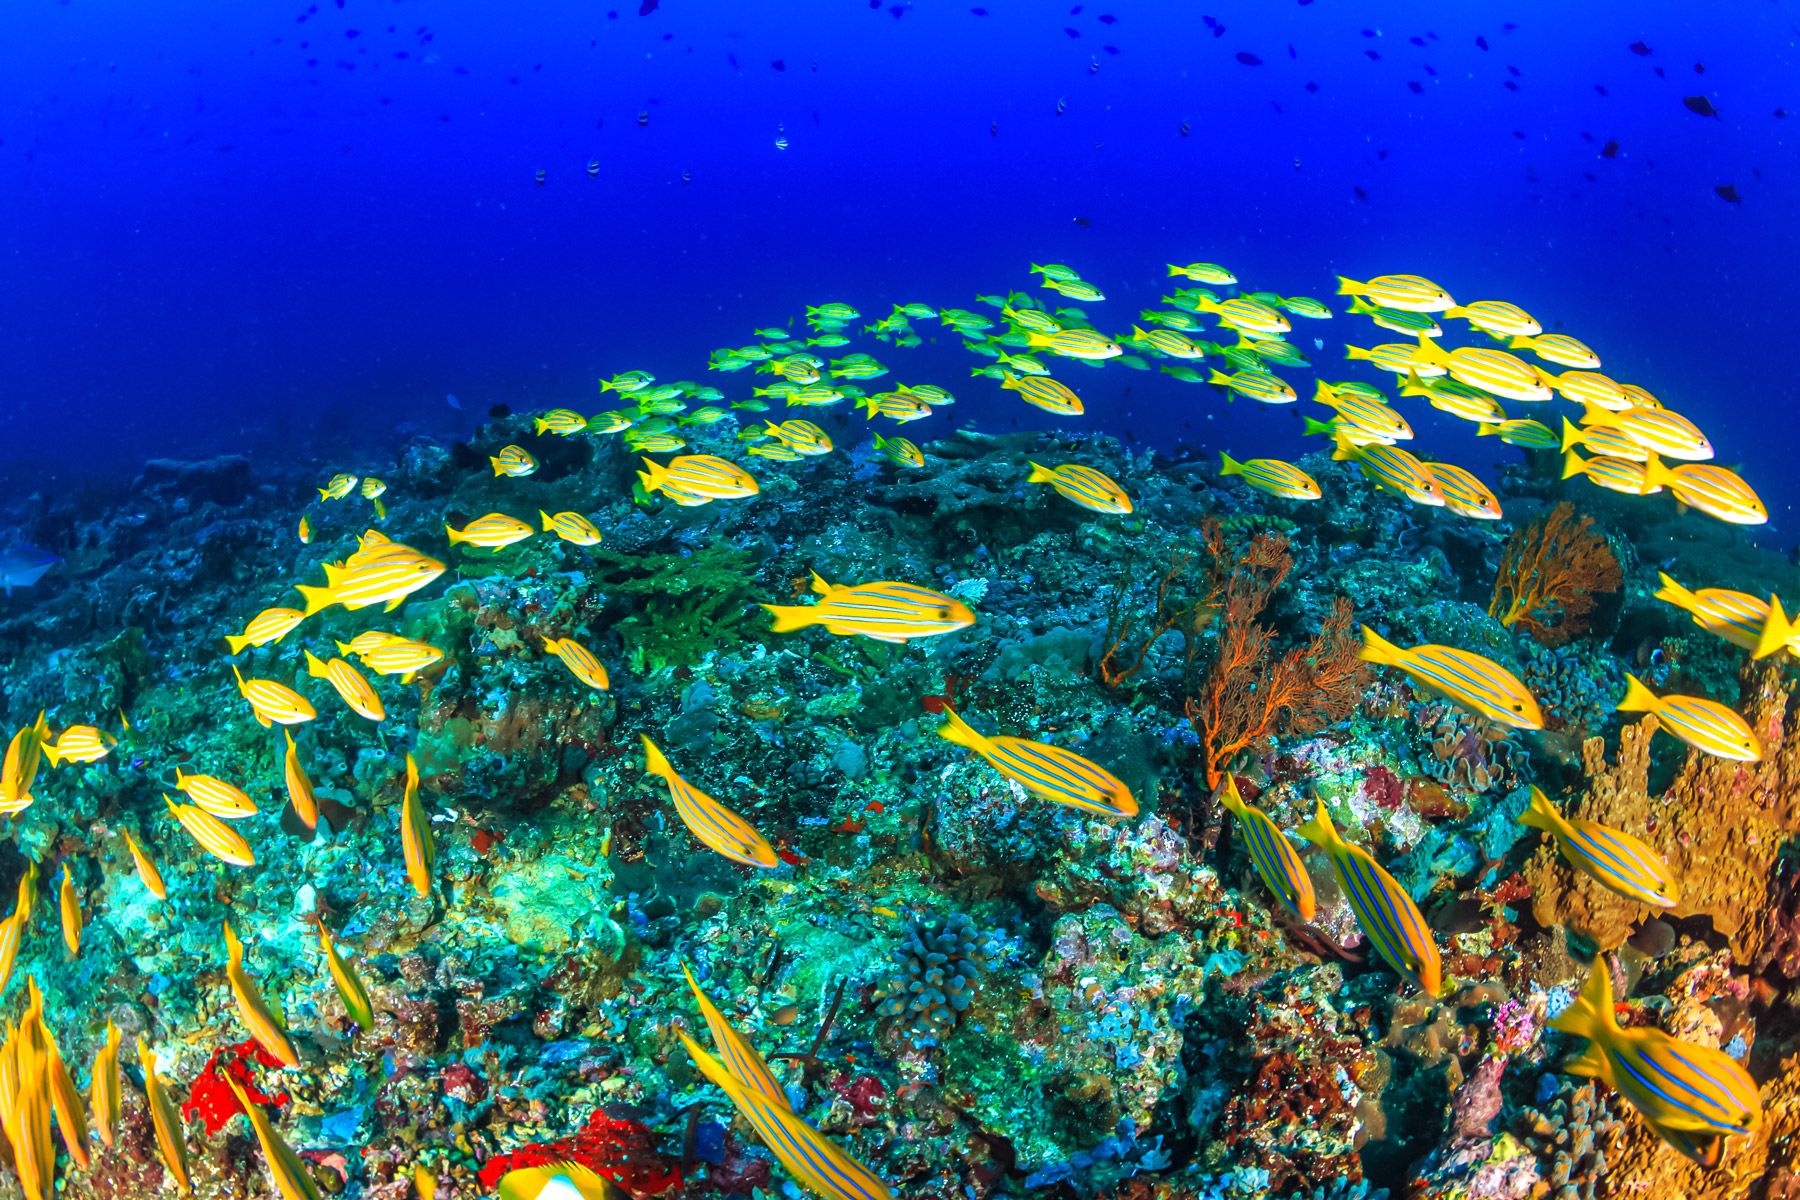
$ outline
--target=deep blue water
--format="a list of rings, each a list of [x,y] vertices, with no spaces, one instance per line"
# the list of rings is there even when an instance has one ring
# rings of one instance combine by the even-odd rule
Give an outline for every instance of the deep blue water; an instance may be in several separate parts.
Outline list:
[[[1598,348],[1616,379],[1643,384],[1701,424],[1769,502],[1774,540],[1791,541],[1793,430],[1800,13],[1791,3],[1623,4],[1082,3],[930,3],[873,9],[861,0],[748,5],[674,0],[641,17],[636,4],[388,0],[271,4],[14,0],[0,17],[0,459],[12,496],[162,456],[232,451],[381,463],[405,430],[467,431],[491,403],[600,409],[594,378],[633,366],[746,391],[749,376],[706,377],[705,354],[830,298],[879,314],[897,299],[972,306],[974,294],[1030,285],[1029,262],[1068,261],[1109,292],[1093,317],[1118,333],[1164,292],[1164,262],[1226,262],[1250,288],[1327,296],[1335,273],[1423,272],[1463,299],[1508,298]],[[1214,390],[1116,368],[1077,373],[1093,426],[1239,454],[1298,455],[1298,410],[1225,403]],[[964,402],[907,433],[1052,419],[1002,397],[949,338],[937,351],[868,346],[910,379],[949,384]],[[1426,412],[1417,447],[1480,471],[1518,453]],[[1336,342],[1389,340],[1340,315],[1330,332],[1297,321],[1296,342],[1327,336],[1326,377],[1337,377]],[[1717,120],[1683,108],[1693,95],[1709,97]]]

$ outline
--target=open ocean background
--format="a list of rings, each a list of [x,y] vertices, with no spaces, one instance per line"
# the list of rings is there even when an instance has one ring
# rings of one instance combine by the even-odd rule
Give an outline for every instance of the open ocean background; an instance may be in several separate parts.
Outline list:
[[[644,16],[634,4],[391,0],[265,4],[13,0],[0,15],[0,469],[12,497],[131,475],[144,459],[246,452],[265,465],[384,463],[407,433],[471,431],[490,406],[603,408],[594,380],[633,367],[747,393],[752,377],[707,375],[706,354],[825,300],[848,300],[873,319],[899,300],[972,307],[975,294],[1031,287],[1030,262],[1067,261],[1108,292],[1094,320],[1120,335],[1165,292],[1165,262],[1222,261],[1251,289],[1329,297],[1334,274],[1425,273],[1466,301],[1505,298],[1598,348],[1614,378],[1644,385],[1703,426],[1769,504],[1768,544],[1794,543],[1797,218],[1800,11],[1791,3],[1456,4],[1019,2],[897,4],[820,0],[757,5],[671,0]],[[1299,457],[1301,410],[1259,406],[1158,374],[1072,368],[1091,424],[1175,451]],[[960,404],[905,431],[921,442],[962,423],[995,430],[1048,417],[1001,394],[947,333],[914,352],[864,342],[905,380],[950,385]],[[1520,454],[1441,414],[1422,414],[1416,447],[1485,475]],[[1293,340],[1333,377],[1374,377],[1342,365],[1340,342],[1392,340],[1345,316],[1297,324]],[[1685,96],[1707,96],[1717,120],[1684,109]]]

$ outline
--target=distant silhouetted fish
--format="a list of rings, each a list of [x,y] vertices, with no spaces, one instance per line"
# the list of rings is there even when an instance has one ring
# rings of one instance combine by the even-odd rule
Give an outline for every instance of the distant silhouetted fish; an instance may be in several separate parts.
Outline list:
[[[968,12],[977,17],[985,17],[989,15],[987,9],[979,7],[971,7]]]
[[[1644,41],[1640,40],[1629,45],[1628,49],[1633,53],[1641,57],[1648,57],[1652,52],[1651,48]]]
[[[1260,57],[1253,53],[1246,51],[1238,51],[1235,56],[1236,60],[1240,63],[1247,66],[1258,66],[1262,65],[1262,61]]]
[[[1618,141],[1616,140],[1610,140],[1600,149],[1600,155],[1604,158],[1609,159],[1616,158],[1620,149]]]
[[[28,545],[21,545],[10,549],[0,552],[0,586],[9,594],[16,587],[34,586],[48,570],[60,560],[58,556]]]
[[[1484,35],[1478,35],[1475,40],[1475,43],[1479,49],[1486,51],[1489,49],[1489,45]]]
[[[660,0],[642,0],[638,12],[638,16],[646,16],[658,10],[660,4]]]
[[[781,59],[771,60],[770,67],[777,72],[785,72],[786,68],[785,61]]]
[[[446,402],[448,406],[455,410],[461,411],[463,407],[462,403],[458,397],[453,393],[446,393]]]
[[[1108,25],[1112,25],[1116,23],[1118,19],[1114,14],[1101,14],[1098,18],[1101,23]]]
[[[1414,94],[1422,94],[1424,89],[1422,84],[1417,81],[1408,81],[1407,86]]]
[[[1683,98],[1682,102],[1685,108],[1697,115],[1722,119],[1718,111],[1706,96],[1689,96]]]
[[[1721,199],[1729,203],[1741,203],[1741,199],[1734,185],[1730,184],[1715,185],[1714,191]]]

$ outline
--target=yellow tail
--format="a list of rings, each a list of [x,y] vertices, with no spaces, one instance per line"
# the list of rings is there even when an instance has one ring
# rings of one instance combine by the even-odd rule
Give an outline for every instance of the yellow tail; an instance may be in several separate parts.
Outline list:
[[[1232,382],[1231,377],[1215,369],[1209,375],[1208,382],[1214,385],[1223,386],[1229,386]]]
[[[1034,462],[1029,462],[1030,470],[1027,480],[1028,483],[1054,483],[1056,478],[1055,472]]]
[[[1217,794],[1221,804],[1228,812],[1241,817],[1246,811],[1247,807],[1241,796],[1235,780],[1235,776],[1227,771]]]
[[[53,768],[60,767],[61,763],[60,753],[55,745],[51,743],[46,743],[41,748],[42,755],[49,760]],[[15,800],[20,799],[15,796]]]
[[[1498,424],[1490,422],[1483,422],[1478,425],[1476,432],[1477,437],[1491,436],[1498,435],[1500,431]]]
[[[1344,845],[1342,840],[1330,818],[1323,800],[1319,800],[1314,815],[1301,825],[1296,832],[1303,838],[1329,853],[1334,853]]]
[[[638,473],[638,477],[643,487],[646,492],[654,492],[664,487],[667,476],[667,468],[646,457],[641,460],[645,465],[646,469]]]
[[[1558,1016],[1549,1020],[1548,1025],[1557,1031],[1599,1041],[1608,1030],[1617,1029],[1613,1014],[1614,998],[1610,969],[1604,957],[1596,957],[1588,980],[1574,1002]]]
[[[1222,463],[1220,472],[1221,476],[1242,475],[1244,471],[1243,465],[1231,457],[1227,452],[1221,451],[1221,457]]]
[[[1649,494],[1653,489],[1678,483],[1678,478],[1656,455],[1651,455],[1645,465],[1645,475],[1643,483],[1643,494]]]
[[[551,517],[544,511],[540,509],[540,515],[542,531],[547,532],[551,531],[554,527],[554,523]]]
[[[1367,285],[1342,276],[1337,276],[1337,294],[1342,295],[1359,296],[1367,293]]]
[[[1572,450],[1564,450],[1563,457],[1562,479],[1567,479],[1577,475],[1584,475],[1588,473],[1588,463]]]
[[[1355,361],[1373,359],[1374,355],[1371,350],[1347,344],[1345,350],[1347,359]]]
[[[1401,663],[1407,652],[1384,639],[1365,624],[1361,629],[1364,644],[1359,652],[1359,658],[1363,661],[1380,665],[1396,666]]]
[[[834,585],[825,580],[816,570],[811,572],[811,591],[822,596],[828,595],[839,589],[839,585]]]
[[[1414,371],[1409,370],[1406,376],[1406,381],[1400,390],[1400,395],[1410,397],[1422,397],[1429,398],[1433,395],[1420,376]]]
[[[780,606],[765,604],[761,605],[772,615],[774,621],[771,632],[792,632],[816,624],[818,620],[816,606]]]
[[[251,639],[247,637],[228,635],[224,638],[228,642],[229,653],[235,655],[243,651],[250,643]]]
[[[1562,428],[1560,449],[1566,452],[1576,445],[1586,445],[1584,431],[1575,426],[1566,416],[1561,419]]]
[[[329,673],[326,663],[309,649],[304,652],[308,676],[315,678],[327,678]]]
[[[331,588],[305,585],[296,585],[296,589],[305,600],[304,615],[311,616],[336,603],[336,596]]]
[[[1050,335],[1037,331],[1027,331],[1027,346],[1037,348],[1053,346],[1055,341]]]
[[[1770,611],[1753,652],[1753,658],[1761,659],[1780,651],[1792,641],[1796,632],[1794,624],[1788,619],[1777,596],[1772,594],[1770,598]]]
[[[385,520],[387,513],[384,503],[378,496],[372,499],[372,504],[378,520]]]
[[[1660,699],[1634,675],[1626,674],[1627,690],[1625,697],[1619,704],[1616,711],[1655,713],[1660,706]]]
[[[676,774],[666,757],[647,735],[640,735],[646,758],[646,772],[666,778],[671,778]]]
[[[1664,601],[1684,610],[1693,612],[1698,604],[1697,599],[1691,591],[1687,589],[1666,573],[1658,573],[1662,587],[1654,593],[1654,598]]]
[[[446,524],[445,531],[448,542],[452,546],[465,542],[467,539],[464,533],[447,524]]]
[[[1514,336],[1507,343],[1509,349],[1535,349],[1535,342],[1532,337],[1522,336]]]
[[[1001,385],[1002,390],[1023,390],[1019,377],[1011,372],[1006,372]]]
[[[1458,305],[1453,305],[1443,311],[1443,316],[1447,318],[1466,318],[1469,311],[1467,307]]]
[[[1353,314],[1367,314],[1377,312],[1378,308],[1360,297],[1353,299],[1347,311]]]
[[[241,693],[247,694],[245,681],[239,669],[236,664],[232,664],[232,668],[237,685]]]
[[[985,753],[989,746],[988,740],[965,722],[947,703],[942,709],[947,721],[937,729],[938,735],[954,744]]]
[[[497,477],[504,474],[504,468],[500,459],[496,456],[490,456],[490,461],[493,466],[495,476]]]
[[[1527,808],[1517,819],[1519,824],[1555,835],[1563,830],[1564,823],[1562,816],[1541,789],[1534,785],[1530,788],[1530,802]]]

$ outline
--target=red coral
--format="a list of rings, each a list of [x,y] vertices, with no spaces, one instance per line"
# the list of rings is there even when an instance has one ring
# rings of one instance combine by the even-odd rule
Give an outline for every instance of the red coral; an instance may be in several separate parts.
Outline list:
[[[1208,522],[1201,533],[1219,576],[1213,591],[1222,601],[1223,624],[1215,657],[1197,695],[1186,698],[1186,714],[1201,743],[1207,787],[1216,787],[1229,763],[1240,753],[1260,746],[1275,734],[1312,734],[1351,714],[1361,699],[1368,671],[1360,659],[1348,601],[1339,596],[1312,642],[1275,654],[1276,633],[1258,619],[1293,565],[1285,536],[1260,534],[1242,551],[1232,555],[1217,524]]]
[[[570,1137],[553,1142],[533,1144],[489,1160],[480,1171],[479,1180],[484,1190],[493,1191],[503,1176],[511,1170],[571,1161],[585,1166],[636,1196],[659,1195],[680,1187],[683,1181],[679,1161],[656,1150],[654,1133],[645,1125],[631,1120],[610,1117],[602,1110],[596,1110],[582,1129]]]
[[[1405,785],[1389,768],[1378,764],[1369,770],[1362,783],[1362,795],[1365,800],[1383,810],[1390,812],[1397,811],[1403,804],[1405,797]]]
[[[1509,627],[1520,625],[1546,645],[1560,645],[1586,630],[1597,593],[1617,592],[1622,584],[1620,562],[1603,536],[1592,531],[1592,516],[1577,517],[1572,505],[1564,501],[1533,523],[1517,530],[1507,541],[1488,612]]]
[[[257,1086],[255,1067],[278,1069],[282,1063],[251,1038],[243,1042],[218,1048],[212,1054],[190,1087],[188,1098],[180,1108],[185,1117],[200,1117],[209,1136],[214,1135],[235,1116],[244,1112],[226,1081],[227,1076],[234,1080],[253,1103],[284,1106],[290,1097],[284,1092],[265,1093]]]

